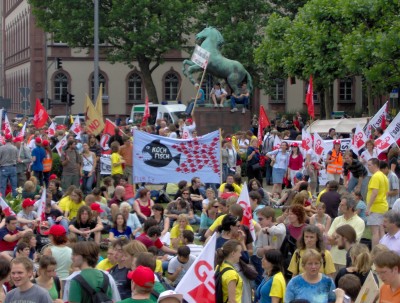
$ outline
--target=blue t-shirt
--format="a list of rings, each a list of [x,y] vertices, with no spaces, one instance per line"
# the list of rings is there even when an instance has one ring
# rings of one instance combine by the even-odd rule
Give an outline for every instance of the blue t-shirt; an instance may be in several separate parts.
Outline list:
[[[204,90],[200,88],[198,93],[198,97],[197,104],[204,104],[205,102],[205,95]]]
[[[129,239],[132,233],[132,231],[130,227],[128,225],[123,233],[119,232],[116,228],[111,228],[110,232],[113,232],[114,236],[114,237],[118,238],[121,237],[125,237]]]
[[[335,287],[333,280],[329,277],[322,275],[321,280],[317,283],[311,284],[304,280],[303,275],[299,275],[290,280],[286,289],[285,299],[284,302],[290,302],[296,299],[303,299],[307,300],[311,303],[322,303],[335,302],[336,299],[334,291]]]
[[[356,212],[359,208],[360,211],[358,215],[361,218],[366,222],[366,209],[367,207],[365,202],[361,200],[360,200],[357,205],[356,208]]]
[[[255,294],[256,298],[256,302],[261,303],[270,303],[272,302],[271,295],[271,290],[273,285],[274,279],[277,276],[275,275],[266,280],[264,279],[258,287]],[[283,281],[284,279],[282,273],[278,273],[281,277]],[[282,288],[282,294],[284,294],[285,290],[286,289]]]
[[[45,150],[41,147],[36,146],[32,151],[32,157],[36,157],[36,160],[33,162],[31,167],[32,171],[43,171],[43,163],[42,163],[46,156],[46,154]]]

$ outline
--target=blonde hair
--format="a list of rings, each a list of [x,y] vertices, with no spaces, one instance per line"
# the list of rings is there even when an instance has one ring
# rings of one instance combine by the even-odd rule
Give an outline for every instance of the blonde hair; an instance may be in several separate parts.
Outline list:
[[[122,247],[123,251],[133,257],[138,253],[147,252],[147,249],[145,245],[139,241],[137,240],[131,240],[130,242]]]
[[[305,267],[306,263],[311,259],[319,260],[322,264],[322,257],[321,253],[314,249],[306,249],[302,257],[302,266]]]
[[[126,208],[129,209],[130,212],[132,209],[131,205],[127,202],[122,202],[119,207],[120,211],[121,211]]]
[[[185,214],[179,214],[176,221],[177,221],[177,222],[181,220],[185,220],[187,225],[189,224],[189,220],[187,215]]]
[[[35,192],[35,185],[31,180],[30,182],[29,180],[25,182],[24,185],[23,189],[27,192]]]
[[[363,244],[357,243],[352,246],[350,251],[350,255],[353,265],[356,269],[356,271],[365,275],[371,270],[372,263],[372,259],[367,246]]]

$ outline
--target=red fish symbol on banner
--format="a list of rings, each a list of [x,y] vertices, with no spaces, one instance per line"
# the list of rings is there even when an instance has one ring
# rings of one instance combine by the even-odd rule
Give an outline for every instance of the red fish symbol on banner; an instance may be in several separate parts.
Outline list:
[[[322,155],[324,149],[322,145],[322,142],[319,138],[317,141],[316,139],[315,147],[315,151],[317,155]]]
[[[387,149],[390,145],[390,138],[388,135],[386,138],[382,139],[381,138],[377,139],[375,143],[377,147],[381,150],[383,150]]]
[[[187,293],[193,298],[196,303],[203,303],[214,302],[215,298],[215,292],[214,273],[213,268],[207,261],[203,260],[195,264],[195,274],[198,280],[202,283]]]
[[[354,139],[356,147],[360,149],[365,143],[365,141],[363,139],[364,135],[360,132],[356,134]]]

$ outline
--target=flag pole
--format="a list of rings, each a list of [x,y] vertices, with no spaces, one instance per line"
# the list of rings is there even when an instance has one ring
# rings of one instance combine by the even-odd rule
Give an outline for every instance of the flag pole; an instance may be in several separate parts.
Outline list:
[[[220,184],[223,184],[222,179],[222,152],[220,152]],[[219,137],[221,141],[221,128],[219,128]],[[221,145],[222,141],[221,143],[220,141],[220,147]]]
[[[196,93],[194,104],[191,114],[191,116],[193,116],[195,109],[198,97],[199,97],[199,90],[200,90],[205,76],[206,70],[206,69],[205,67],[201,78],[201,80],[199,86]]]

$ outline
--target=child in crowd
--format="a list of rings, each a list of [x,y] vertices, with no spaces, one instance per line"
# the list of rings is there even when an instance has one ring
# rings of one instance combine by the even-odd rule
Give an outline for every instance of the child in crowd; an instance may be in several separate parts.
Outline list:
[[[362,192],[356,192],[355,194],[354,192],[355,200],[357,203],[356,208],[356,212],[360,218],[362,218],[365,223],[367,219],[366,216],[366,208],[367,208],[366,204],[363,200],[361,193]]]

